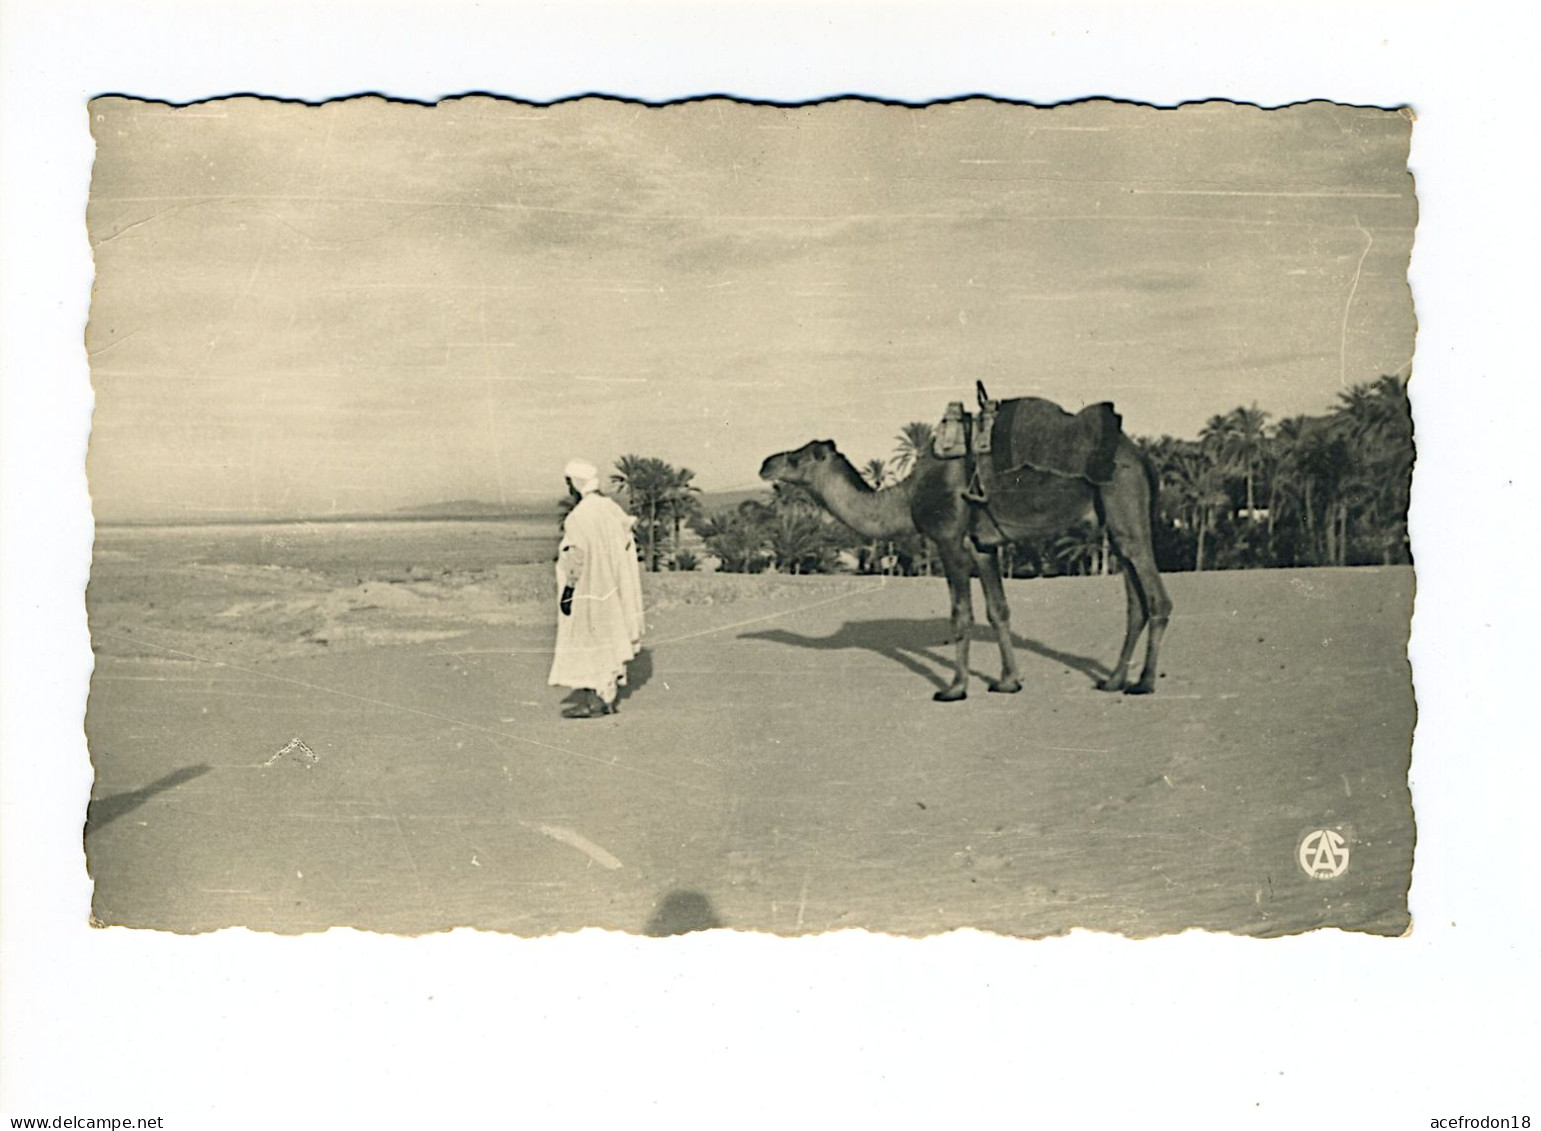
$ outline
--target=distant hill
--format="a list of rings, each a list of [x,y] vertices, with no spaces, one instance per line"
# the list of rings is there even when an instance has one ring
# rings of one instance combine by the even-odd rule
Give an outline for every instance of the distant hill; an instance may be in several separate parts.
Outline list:
[[[318,514],[295,513],[258,515],[222,513],[184,513],[171,516],[114,518],[96,519],[96,526],[105,528],[132,527],[269,526],[300,524],[315,525],[379,522],[449,521],[507,521],[554,518],[560,513],[556,498],[548,504],[500,505],[474,500],[459,500],[403,507],[388,511],[330,512]]]
[[[455,500],[403,507],[392,511],[389,517],[401,519],[481,519],[488,520],[558,514],[558,496],[554,496],[549,504],[526,503],[521,505],[505,505],[470,499]],[[733,509],[747,499],[769,502],[772,495],[768,488],[748,488],[731,491],[705,492],[698,497],[704,512],[713,513]],[[613,497],[620,493],[606,491]]]
[[[768,488],[751,488],[720,492],[705,492],[699,498],[702,509],[710,514],[735,508],[741,503],[750,499],[768,503],[772,498],[771,492]]]
[[[518,506],[490,503],[478,500],[454,500],[396,508],[391,517],[426,519],[489,519],[519,517],[557,513],[556,501],[554,497],[549,505],[529,504]]]
[[[226,513],[192,514],[159,517],[97,518],[96,525],[106,528],[125,527],[244,526],[248,525],[331,524],[368,522],[457,521],[488,521],[556,518],[560,513],[560,494],[553,494],[549,501],[502,504],[472,499],[461,499],[407,506],[380,512],[335,512],[319,514],[293,513],[289,514],[241,515]],[[699,497],[704,510],[709,514],[731,509],[748,498],[770,501],[768,490],[746,489],[734,491],[705,493]]]

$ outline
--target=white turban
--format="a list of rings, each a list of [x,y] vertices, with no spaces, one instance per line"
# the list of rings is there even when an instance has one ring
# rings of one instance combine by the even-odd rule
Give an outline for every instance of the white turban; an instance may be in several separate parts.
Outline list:
[[[588,494],[599,489],[599,473],[597,468],[590,462],[580,459],[574,459],[569,461],[564,470],[564,475],[581,494]]]

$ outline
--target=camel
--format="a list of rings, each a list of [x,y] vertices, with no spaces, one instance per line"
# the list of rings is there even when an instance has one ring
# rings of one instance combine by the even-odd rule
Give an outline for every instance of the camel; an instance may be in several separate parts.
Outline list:
[[[898,537],[917,530],[933,544],[944,567],[951,598],[951,625],[955,648],[953,683],[933,696],[939,702],[965,700],[969,678],[969,647],[974,618],[970,577],[976,567],[983,586],[988,617],[998,639],[1002,668],[1001,679],[990,684],[991,692],[1016,693],[1022,686],[1011,639],[1009,610],[999,569],[998,550],[1008,542],[1061,533],[1093,511],[1106,527],[1112,547],[1122,560],[1127,602],[1126,634],[1116,666],[1097,686],[1101,690],[1136,695],[1154,692],[1158,652],[1173,607],[1156,566],[1152,539],[1158,482],[1153,468],[1128,437],[1119,432],[1111,481],[1098,486],[1087,480],[1027,470],[1014,473],[992,490],[986,522],[978,521],[964,459],[941,459],[929,450],[920,454],[912,473],[897,484],[875,491],[830,440],[814,440],[795,450],[773,454],[761,465],[761,479],[801,486],[840,522],[867,538]],[[1143,670],[1137,682],[1128,683],[1128,669],[1140,634],[1149,627]]]

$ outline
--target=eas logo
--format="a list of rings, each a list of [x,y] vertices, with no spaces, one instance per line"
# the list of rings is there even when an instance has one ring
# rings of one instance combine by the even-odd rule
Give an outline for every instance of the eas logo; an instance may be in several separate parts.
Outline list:
[[[1331,829],[1317,829],[1307,834],[1300,843],[1297,855],[1298,862],[1305,873],[1313,879],[1332,879],[1342,875],[1348,866],[1350,854],[1348,841],[1339,831]]]

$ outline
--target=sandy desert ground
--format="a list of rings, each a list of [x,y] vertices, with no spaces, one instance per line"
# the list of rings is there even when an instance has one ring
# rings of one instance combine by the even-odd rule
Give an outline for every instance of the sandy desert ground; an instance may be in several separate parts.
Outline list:
[[[85,831],[98,922],[190,932],[238,925],[288,934],[344,925],[404,934],[468,926],[533,936],[594,926],[662,936],[712,926],[799,934],[851,927],[910,936],[963,927],[1034,938],[1081,927],[1144,936],[1193,927],[1269,937],[1324,926],[1403,934],[1415,838],[1407,771],[1415,706],[1405,650],[1414,574],[1403,568],[1181,574],[1168,578],[1176,608],[1156,696],[1135,699],[1092,689],[1120,641],[1124,597],[1117,577],[1010,582],[1024,692],[994,696],[980,679],[963,704],[933,704],[950,666],[945,585],[931,578],[648,575],[649,640],[617,717],[579,722],[559,717],[564,691],[544,685],[554,621],[551,569],[484,524],[420,524],[401,538],[341,532],[280,546],[271,532],[102,532],[88,600],[97,661],[86,722],[96,773]],[[1295,859],[1302,836],[1316,828],[1344,830],[1351,864],[1336,880],[1309,879]],[[995,674],[990,629],[977,626],[974,671]]]

